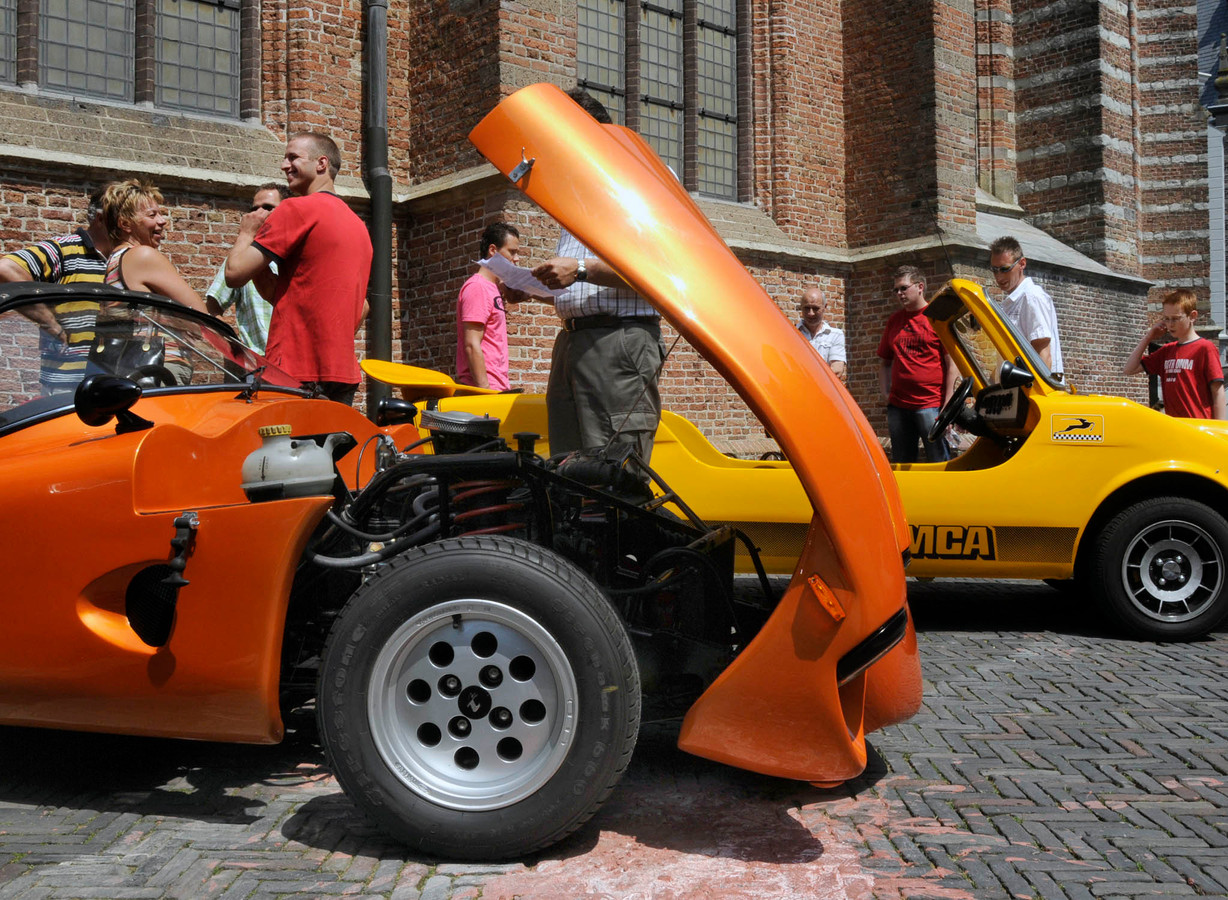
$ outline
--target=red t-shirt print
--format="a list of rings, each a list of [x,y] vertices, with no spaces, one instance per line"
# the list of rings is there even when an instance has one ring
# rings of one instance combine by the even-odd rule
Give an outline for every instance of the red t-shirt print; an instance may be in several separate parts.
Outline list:
[[[890,317],[878,348],[877,356],[891,364],[891,385],[888,401],[892,406],[907,409],[927,409],[941,406],[946,353],[923,308],[913,311],[900,309]]]
[[[1209,340],[1199,338],[1182,344],[1177,342],[1166,344],[1142,359],[1142,365],[1149,374],[1162,376],[1162,388],[1166,413],[1171,416],[1189,418],[1214,418],[1210,389],[1214,382],[1223,380],[1223,371],[1215,345]]]

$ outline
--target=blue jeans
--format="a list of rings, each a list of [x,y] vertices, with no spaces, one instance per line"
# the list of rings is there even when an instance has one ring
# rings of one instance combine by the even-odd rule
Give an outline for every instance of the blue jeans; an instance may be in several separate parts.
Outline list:
[[[915,463],[918,457],[918,439],[924,445],[928,462],[940,462],[950,459],[946,443],[941,435],[931,444],[926,438],[937,417],[938,408],[908,409],[887,405],[887,419],[891,445],[892,463]]]

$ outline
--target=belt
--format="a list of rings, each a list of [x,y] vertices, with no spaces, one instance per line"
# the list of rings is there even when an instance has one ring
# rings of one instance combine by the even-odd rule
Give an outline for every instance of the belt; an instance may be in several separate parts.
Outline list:
[[[594,328],[613,328],[634,324],[646,325],[659,323],[659,316],[637,316],[623,317],[612,315],[585,315],[563,320],[562,327],[569,332]]]

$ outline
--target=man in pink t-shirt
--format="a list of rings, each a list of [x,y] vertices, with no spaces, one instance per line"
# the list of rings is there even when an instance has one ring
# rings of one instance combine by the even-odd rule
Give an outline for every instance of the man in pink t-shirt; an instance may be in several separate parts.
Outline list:
[[[928,462],[943,462],[950,457],[942,436],[931,443],[927,438],[942,404],[952,393],[957,373],[924,311],[928,304],[924,274],[914,266],[902,266],[896,271],[894,292],[902,307],[890,317],[877,351],[880,361],[880,389],[887,406],[887,420],[891,443],[892,463],[913,463],[917,461],[919,441],[923,444]]]
[[[479,265],[477,272],[466,280],[459,293],[457,308],[457,341],[456,366],[458,382],[498,390],[509,390],[509,363],[505,303],[500,280],[485,265]],[[519,233],[515,227],[505,222],[497,221],[487,225],[482,234],[479,259],[486,260],[497,254],[514,264],[518,263]]]
[[[265,355],[272,364],[330,399],[352,404],[362,374],[355,355],[354,336],[369,310],[366,295],[372,259],[372,243],[363,221],[333,191],[341,160],[337,146],[328,136],[310,132],[291,135],[281,167],[292,195],[271,211],[256,209],[242,216],[239,235],[226,260],[225,281],[232,288],[252,280],[261,294],[273,304]],[[276,276],[268,267],[270,260],[278,263]]]
[[[1194,325],[1198,314],[1196,294],[1187,289],[1178,289],[1167,294],[1162,301],[1163,317],[1146,332],[1124,366],[1124,373],[1130,375],[1145,371],[1151,375],[1161,376],[1165,412],[1173,417],[1228,419],[1223,372],[1217,348],[1212,342],[1197,335]],[[1146,355],[1148,345],[1168,332],[1177,339]]]

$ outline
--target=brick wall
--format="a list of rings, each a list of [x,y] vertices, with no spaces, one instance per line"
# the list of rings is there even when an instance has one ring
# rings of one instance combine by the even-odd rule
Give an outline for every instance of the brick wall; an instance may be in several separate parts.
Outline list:
[[[847,244],[854,247],[893,242],[933,231],[929,211],[913,202],[933,195],[932,129],[925,126],[917,110],[933,106],[933,24],[915,14],[917,7],[906,0],[891,0],[881,4],[849,4],[844,10],[845,92],[843,99],[846,136],[845,188],[848,200]],[[899,40],[899,22],[910,22],[909,40]]]
[[[896,265],[920,262],[937,281],[949,267],[933,234],[941,227],[958,271],[986,282],[984,253],[973,238],[978,185],[1069,244],[1124,273],[1207,291],[1206,178],[1196,86],[1194,5],[1150,0],[1128,5],[1012,0],[938,0],[922,7],[901,0],[843,5],[831,0],[745,0],[751,14],[741,41],[752,50],[742,118],[748,127],[750,204],[738,208],[740,256],[792,320],[800,290],[817,280],[828,294],[830,318],[850,336],[850,389],[881,428],[874,347],[895,299],[887,291]],[[20,166],[8,154],[0,181],[0,243],[7,247],[79,224],[88,187],[132,170],[160,182],[172,214],[171,236],[164,248],[195,288],[202,292],[231,242],[253,181],[276,175],[280,141],[288,131],[319,127],[339,139],[348,176],[361,175],[363,14],[360,0],[331,4],[260,0],[262,128],[0,90],[0,113],[14,145],[24,141]],[[555,224],[497,178],[489,178],[466,133],[500,97],[533,80],[568,85],[574,76],[575,6],[554,0],[493,4],[475,0],[430,0],[425,4],[391,3],[388,10],[389,163],[400,199],[394,216],[394,358],[453,372],[455,348],[454,302],[486,220],[505,216],[521,227],[528,262],[552,255]],[[1114,374],[1142,327],[1145,299],[1128,285],[1033,262],[1032,270],[1056,297],[1071,377],[1084,388],[1142,394],[1143,388]],[[724,446],[751,445],[762,433],[741,402],[688,346],[677,346],[662,381],[666,405],[685,413]],[[511,358],[521,387],[544,390],[556,321],[550,306],[528,302],[510,315]],[[352,179],[343,193],[362,211],[364,187]],[[106,155],[64,163],[75,147]]]
[[[1150,298],[1155,305],[1164,292],[1176,287],[1192,288],[1204,303],[1209,297],[1209,207],[1205,126],[1206,116],[1198,102],[1197,60],[1188,49],[1197,42],[1196,5],[1192,3],[1152,2],[1140,4],[1137,20],[1139,62],[1137,87],[1142,137],[1138,155],[1138,192],[1140,199],[1140,275],[1158,283]]]
[[[797,0],[781,3],[752,3],[755,22],[765,24],[754,28],[753,80],[755,101],[754,142],[756,162],[755,199],[787,234],[832,246],[845,246],[846,195],[844,43],[840,25],[841,4],[828,0]]]
[[[1016,163],[1013,34],[1010,0],[976,0],[977,147],[977,170],[979,186],[1003,202],[1015,202]]]
[[[1100,70],[1102,44],[1097,3],[1048,3],[1043,0],[1022,0],[1014,5],[1013,43],[1015,71],[1015,101],[1017,109],[1018,200],[1036,224],[1094,259],[1105,260],[1104,183],[1095,173],[1104,163],[1102,128],[1105,101]]]

